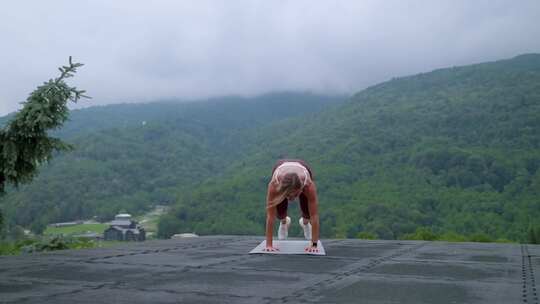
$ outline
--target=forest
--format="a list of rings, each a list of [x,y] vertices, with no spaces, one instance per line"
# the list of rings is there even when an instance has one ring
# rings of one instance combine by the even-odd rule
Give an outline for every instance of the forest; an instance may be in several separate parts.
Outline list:
[[[341,96],[321,96],[305,93],[275,93],[253,98],[230,97],[199,102],[164,101],[159,103],[97,107],[72,112],[70,122],[56,134],[75,147],[72,151],[62,152],[42,168],[32,183],[6,189],[7,194],[0,199],[5,227],[28,227],[40,234],[47,223],[94,217],[106,221],[119,212],[142,213],[159,204],[171,205],[171,211],[162,217],[159,224],[159,237],[167,238],[176,233],[193,232],[200,234],[264,234],[266,188],[274,162],[280,158],[302,158],[312,166],[319,194],[322,237],[333,238],[429,239],[465,241],[537,242],[540,238],[540,54],[527,54],[506,60],[437,70],[427,73],[393,79],[361,91],[348,98]],[[289,211],[294,219],[299,213],[296,203]],[[300,236],[300,228],[293,226],[290,235]]]
[[[322,234],[325,238],[360,237],[391,239],[414,238],[434,238],[450,240],[495,241],[532,241],[539,225],[540,157],[540,55],[524,55],[508,60],[439,70],[428,73],[395,79],[361,91],[344,104],[312,116],[285,121],[257,132],[259,136],[248,156],[232,164],[225,175],[208,180],[189,194],[179,196],[174,210],[161,221],[161,234],[164,238],[177,231],[189,231],[204,234],[229,233],[262,234],[264,219],[264,195],[273,162],[279,157],[302,158],[313,167],[319,192]],[[286,136],[275,136],[277,130],[287,130]]]
[[[220,173],[229,161],[243,153],[242,147],[249,143],[244,136],[262,124],[270,124],[274,121],[318,111],[344,100],[345,96],[324,96],[307,93],[282,92],[247,98],[230,96],[190,102],[173,100],[144,104],[127,104],[98,107],[72,111],[64,127],[52,133],[74,147],[69,151],[57,153],[48,163],[44,163],[31,183],[20,184],[18,188],[8,187],[4,196],[0,197],[0,204],[8,226],[28,228],[39,235],[49,223],[86,219],[111,220],[118,212],[127,212],[138,215],[152,209],[155,204],[169,205],[174,203],[178,195],[209,177]],[[12,117],[4,117],[0,122],[6,122]]]

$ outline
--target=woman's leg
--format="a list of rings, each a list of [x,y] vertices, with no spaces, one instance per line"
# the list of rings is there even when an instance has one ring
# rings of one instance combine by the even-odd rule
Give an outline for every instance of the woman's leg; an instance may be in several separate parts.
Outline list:
[[[302,192],[299,196],[300,206],[302,217],[304,220],[304,224],[307,224],[307,221],[309,221],[310,217],[308,202],[307,196],[304,194]]]
[[[288,229],[290,225],[290,218],[287,216],[288,200],[286,199],[276,206],[277,212],[277,216],[280,221],[279,227],[278,230],[278,238],[279,240],[283,240],[287,239],[288,235]]]
[[[288,202],[288,200],[286,199],[276,206],[277,210],[277,218],[281,221],[285,221],[287,216]]]
[[[302,215],[302,217],[299,221],[300,226],[302,227],[305,239],[310,240],[312,239],[312,227],[310,221],[310,215],[308,201],[307,196],[302,193],[299,198],[300,200],[300,207]]]

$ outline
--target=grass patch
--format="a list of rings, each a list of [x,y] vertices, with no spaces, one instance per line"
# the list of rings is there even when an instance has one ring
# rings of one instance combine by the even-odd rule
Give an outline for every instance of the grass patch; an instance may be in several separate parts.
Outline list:
[[[88,233],[89,232],[93,232],[102,234],[110,225],[104,224],[97,224],[83,224],[71,226],[63,227],[47,227],[43,234],[47,236],[48,235],[72,235]]]

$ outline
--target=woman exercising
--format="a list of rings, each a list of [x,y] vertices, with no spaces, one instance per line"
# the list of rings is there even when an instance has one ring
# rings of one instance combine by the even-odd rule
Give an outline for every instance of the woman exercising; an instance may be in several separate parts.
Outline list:
[[[274,219],[277,217],[280,221],[278,232],[278,240],[286,239],[288,235],[288,231],[291,221],[287,214],[288,203],[293,201],[299,196],[300,206],[302,215],[298,222],[303,229],[305,238],[311,241],[308,247],[304,248],[306,252],[319,252],[317,245],[319,238],[319,219],[317,207],[318,203],[316,187],[311,169],[304,161],[297,159],[283,159],[277,161],[272,171],[272,178],[268,185],[267,197],[266,240],[266,247],[264,251],[272,252],[280,250],[273,246],[273,229]]]

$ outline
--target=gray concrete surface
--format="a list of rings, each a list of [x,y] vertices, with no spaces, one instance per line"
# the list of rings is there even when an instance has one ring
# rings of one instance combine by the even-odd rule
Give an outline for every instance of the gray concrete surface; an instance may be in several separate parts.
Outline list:
[[[106,249],[78,250],[9,257],[0,257],[0,303],[244,303],[491,303],[539,303],[536,278],[540,265],[540,245],[426,242],[408,241],[323,240],[328,256],[266,255],[251,255],[247,253],[264,238],[240,236],[213,236],[189,239],[150,241]]]

